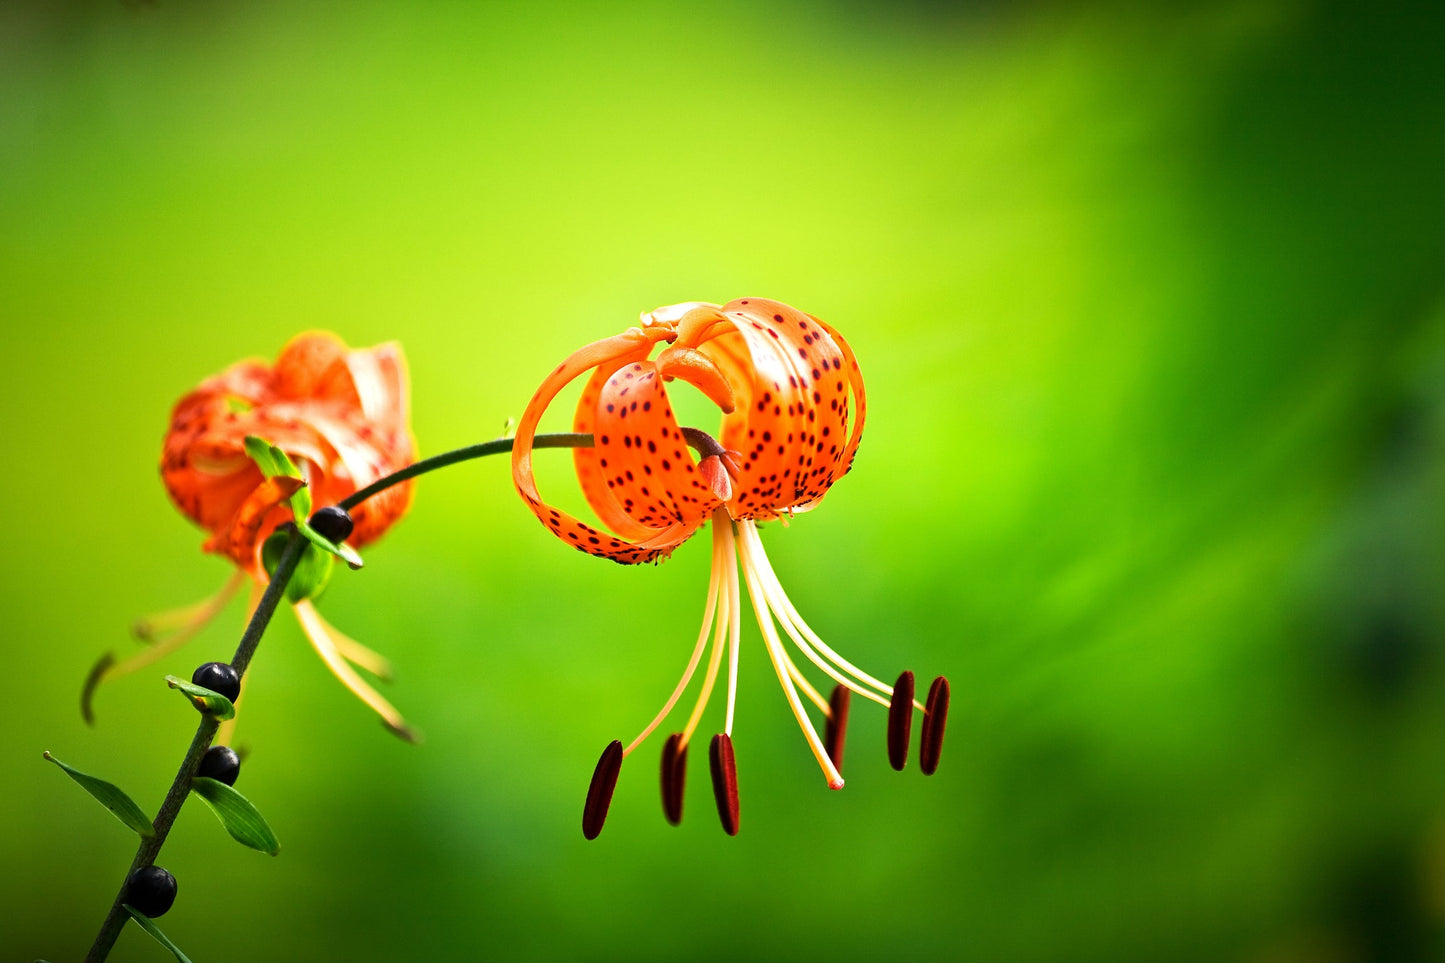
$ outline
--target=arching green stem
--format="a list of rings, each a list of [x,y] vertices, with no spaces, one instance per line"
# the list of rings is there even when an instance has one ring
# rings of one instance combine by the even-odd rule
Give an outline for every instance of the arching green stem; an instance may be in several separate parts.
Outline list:
[[[507,437],[457,449],[416,462],[380,479],[339,502],[337,506],[348,511],[382,491],[409,479],[449,465],[490,455],[511,452],[514,439]],[[589,433],[554,433],[534,436],[533,449],[593,446],[593,436]]]
[[[129,916],[122,906],[125,883],[138,868],[153,865],[168,834],[189,794],[196,769],[215,736],[220,723],[212,717],[204,715],[153,823],[156,832],[152,838],[143,840],[88,954],[84,963],[101,963],[106,960]],[[308,542],[299,532],[293,530],[275,570],[241,638],[231,664],[240,676],[244,675]],[[451,451],[419,461],[379,480],[337,504],[348,511],[374,495],[406,480],[449,465],[512,450],[513,438],[501,438]],[[584,433],[559,433],[535,436],[534,448],[591,447],[593,435]]]

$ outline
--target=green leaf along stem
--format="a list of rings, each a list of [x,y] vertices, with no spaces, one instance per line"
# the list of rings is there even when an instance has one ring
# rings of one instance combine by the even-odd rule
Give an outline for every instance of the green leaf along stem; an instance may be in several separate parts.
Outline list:
[[[233,718],[235,714],[234,706],[226,697],[209,689],[172,675],[166,675],[166,681],[169,687],[178,690],[188,698],[197,709],[221,721]]]
[[[122,904],[123,908],[127,911],[136,923],[159,943],[173,954],[179,963],[191,963],[188,957],[155,925],[153,921],[139,912],[128,904]]]
[[[215,779],[204,777],[198,777],[193,780],[191,790],[203,800],[215,814],[229,834],[237,841],[251,848],[274,856],[279,853],[279,842],[274,833],[254,805],[244,796],[232,787]]]
[[[43,757],[56,764],[103,806],[127,826],[144,838],[154,838],[155,831],[151,821],[126,793],[113,784],[77,770],[45,751]]]

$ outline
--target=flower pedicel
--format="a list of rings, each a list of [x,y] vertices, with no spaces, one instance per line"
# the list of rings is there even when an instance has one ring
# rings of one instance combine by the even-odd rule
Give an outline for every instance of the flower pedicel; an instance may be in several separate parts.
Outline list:
[[[663,558],[705,524],[712,522],[712,566],[701,631],[682,677],[661,710],[627,747],[614,740],[601,755],[584,807],[583,832],[589,840],[600,834],[623,759],[642,744],[673,708],[708,652],[700,694],[683,730],[668,737],[663,749],[661,776],[664,813],[671,823],[680,821],[687,749],[717,680],[724,652],[729,656],[725,727],[709,744],[710,765],[720,819],[729,835],[738,831],[739,808],[732,738],[742,600],[740,573],[782,690],[830,788],[838,789],[851,692],[887,707],[889,762],[901,770],[906,762],[913,709],[923,710],[922,769],[935,772],[941,749],[950,691],[944,677],[934,680],[924,706],[914,700],[914,676],[905,671],[891,687],[842,658],[807,625],[783,589],[763,549],[757,522],[789,517],[812,508],[851,466],[864,425],[866,403],[861,372],[847,341],[822,321],[780,302],[748,297],[720,306],[692,301],[643,314],[640,326],[577,350],[550,374],[533,397],[518,425],[512,453],[514,484],[532,511],[558,538],[587,553],[629,565]],[[583,492],[606,532],[546,503],[538,492],[532,468],[532,442],[542,414],[564,386],[589,371],[574,418],[573,431],[593,434],[594,446],[574,450],[574,463]],[[688,382],[712,400],[724,414],[718,438],[677,423],[665,386],[674,378]],[[781,637],[836,684],[828,700],[808,682]],[[803,703],[806,697],[827,720],[820,738]]]

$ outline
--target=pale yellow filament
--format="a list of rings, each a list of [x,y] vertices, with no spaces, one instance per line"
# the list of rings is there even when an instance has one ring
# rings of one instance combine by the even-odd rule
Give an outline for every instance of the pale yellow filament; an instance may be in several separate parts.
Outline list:
[[[728,579],[729,615],[729,679],[724,732],[731,738],[734,723],[740,642],[741,596],[738,573],[736,540],[731,520],[723,516],[724,509],[720,508],[715,516],[715,527],[723,530],[725,537],[725,565]]]
[[[845,672],[851,673],[858,682],[854,684],[827,666],[804,640],[792,631],[788,633],[808,658],[838,682],[867,698],[887,707],[889,702],[866,690],[860,685],[870,685],[891,697],[893,688],[859,669],[834,651],[808,626],[786,595],[761,545],[761,540],[754,521],[740,522],[743,537],[751,541],[771,607],[777,611],[784,628],[794,627],[824,656]],[[915,698],[913,706],[921,712],[925,707]]]
[[[844,780],[832,761],[805,710],[786,665],[787,657],[778,634],[759,579],[759,571],[756,561],[754,548],[747,536],[748,522],[738,522],[743,530],[740,546],[744,578],[746,578],[753,607],[776,673],[797,721],[820,767],[824,773],[830,789],[843,789]]]
[[[193,605],[147,617],[137,622],[135,633],[151,643],[155,633],[175,627],[173,633],[124,661],[110,665],[100,676],[99,682],[123,676],[154,663],[182,646],[196,635],[227,605],[246,579],[246,575],[238,569],[217,593],[209,598]]]
[[[788,635],[808,659],[837,683],[885,707],[889,707],[889,700],[868,688],[861,682],[848,678],[837,668],[822,658],[804,637],[789,615],[787,597],[769,569],[760,573],[760,580],[766,592],[769,606]],[[760,543],[756,547],[758,554],[762,551]]]
[[[719,547],[715,539],[714,545],[712,571],[701,629],[696,644],[682,676],[661,710],[623,752],[624,757],[638,747],[656,728],[670,712],[689,683],[699,663],[712,629],[719,599],[720,577],[718,563]],[[709,679],[714,674],[710,670]],[[685,738],[681,744],[686,745]]]
[[[391,682],[394,678],[394,670],[389,660],[331,626],[329,626],[329,637],[340,655],[356,666],[365,669],[384,681]]]
[[[295,603],[293,608],[304,631],[313,647],[336,677],[354,694],[376,712],[395,733],[411,741],[416,741],[416,736],[396,709],[360,677],[341,655],[336,646],[332,635],[333,631],[308,600]]]
[[[781,652],[787,671],[797,685],[814,705],[822,711],[825,717],[831,717],[831,708],[829,704],[804,676],[793,661],[785,648]]]
[[[735,620],[736,607],[732,600],[734,589],[727,577],[727,571],[735,567],[735,563],[724,550],[722,529],[731,525],[726,519],[720,520],[715,515],[713,525],[713,546],[712,579],[719,587],[718,607],[719,615],[726,613],[726,618],[715,618],[713,626],[713,643],[708,665],[697,701],[680,738],[679,749],[686,747],[694,733],[712,693],[719,670],[729,624]]]

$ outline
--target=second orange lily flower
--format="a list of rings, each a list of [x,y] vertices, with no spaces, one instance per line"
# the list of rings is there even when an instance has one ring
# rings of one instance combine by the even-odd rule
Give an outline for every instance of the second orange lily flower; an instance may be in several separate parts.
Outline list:
[[[98,683],[132,672],[177,649],[209,622],[248,580],[254,587],[252,601],[267,580],[260,548],[280,524],[293,520],[288,500],[301,482],[287,477],[267,478],[246,451],[247,435],[264,439],[291,457],[318,506],[331,505],[413,461],[416,447],[409,426],[409,392],[405,360],[399,345],[390,342],[366,349],[350,349],[334,334],[313,331],[290,340],[272,365],[260,360],[245,360],[202,382],[176,404],[164,443],[160,469],[167,491],[178,508],[208,533],[202,549],[228,557],[238,569],[217,595],[194,605],[141,620],[135,632],[153,645],[124,662],[103,658],[92,673],[82,702],[88,718],[90,697]],[[308,598],[293,605],[307,637],[333,673],[380,715],[389,728],[406,738],[415,738],[398,712],[354,671],[355,664],[385,679],[391,672],[386,660],[328,625]],[[410,482],[388,489],[351,512],[352,531],[341,535],[354,548],[373,542],[406,513],[412,497]]]

